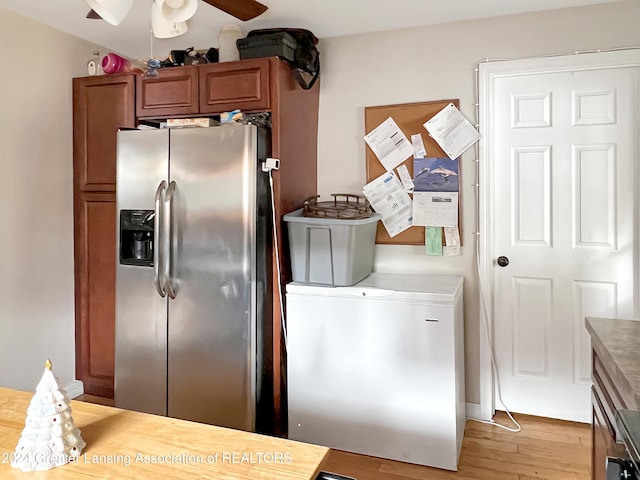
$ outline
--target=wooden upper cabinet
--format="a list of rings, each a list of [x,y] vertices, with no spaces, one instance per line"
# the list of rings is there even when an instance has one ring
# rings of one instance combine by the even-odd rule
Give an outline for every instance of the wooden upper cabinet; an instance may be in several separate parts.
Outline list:
[[[136,113],[138,117],[159,117],[194,114],[199,113],[198,96],[198,66],[167,68],[159,69],[157,77],[144,77],[140,75],[136,75],[137,91]]]
[[[247,111],[266,110],[270,109],[270,88],[269,84],[270,62],[269,58],[260,58],[227,63],[209,64],[201,66],[199,71],[200,113],[205,114],[212,114],[239,109]]]
[[[119,128],[132,128],[136,127],[135,110],[135,86],[133,73],[121,75],[73,78],[74,174],[74,188],[83,191],[115,191],[116,144],[116,133]]]
[[[261,111],[270,109],[270,59],[265,58],[230,62],[160,69],[157,77],[144,77],[140,75],[136,76],[137,90],[136,113],[139,118],[159,118],[175,116],[218,114],[222,112],[238,109],[246,111]]]

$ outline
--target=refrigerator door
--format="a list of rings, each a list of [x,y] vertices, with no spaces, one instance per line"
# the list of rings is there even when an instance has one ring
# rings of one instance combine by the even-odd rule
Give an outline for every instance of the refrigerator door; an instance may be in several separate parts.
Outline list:
[[[175,299],[169,300],[168,349],[168,416],[251,431],[255,429],[256,341],[256,207],[257,128],[249,125],[171,130],[170,181],[176,185],[171,201],[172,221],[172,264],[170,270]]]
[[[166,399],[167,325],[167,300],[156,292],[154,268],[146,266],[122,265],[117,254],[116,263],[116,298],[115,405],[122,408],[163,415],[167,413]],[[168,178],[168,154],[169,132],[165,130],[142,131],[118,131],[117,169],[118,253],[120,249],[120,210],[155,210],[155,195],[159,184]],[[154,241],[154,253],[157,246]]]

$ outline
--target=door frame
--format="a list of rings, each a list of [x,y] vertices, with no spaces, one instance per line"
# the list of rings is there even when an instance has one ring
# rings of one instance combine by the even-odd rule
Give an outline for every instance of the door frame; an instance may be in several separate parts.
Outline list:
[[[478,227],[477,252],[479,286],[480,376],[480,418],[489,421],[495,413],[495,386],[491,357],[494,350],[493,322],[494,310],[494,238],[493,234],[494,216],[492,198],[494,191],[492,183],[493,161],[493,141],[492,137],[494,113],[491,108],[491,102],[495,79],[505,77],[584,70],[595,70],[617,68],[633,68],[640,69],[640,49],[629,48],[616,50],[568,55],[562,55],[515,60],[480,63],[478,67],[478,118],[480,131],[478,177],[479,188],[478,197]],[[636,166],[636,198],[634,216],[638,218],[637,194],[638,190],[638,169]],[[634,242],[636,259],[638,254],[638,242]],[[640,142],[636,147],[636,153],[640,155]],[[634,311],[638,313],[638,294]],[[640,289],[637,277],[635,289]],[[636,132],[636,139],[640,138],[640,132]],[[635,233],[640,239],[640,232]]]

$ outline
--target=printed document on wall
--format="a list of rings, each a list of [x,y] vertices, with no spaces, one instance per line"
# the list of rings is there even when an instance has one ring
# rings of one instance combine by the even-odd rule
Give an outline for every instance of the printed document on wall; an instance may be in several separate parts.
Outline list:
[[[458,225],[458,192],[414,192],[413,199],[413,225],[424,226],[437,226],[454,227]]]
[[[425,158],[427,155],[422,138],[421,133],[411,135],[412,144],[414,151],[414,158]]]
[[[396,169],[402,183],[405,189],[409,193],[413,193],[415,186],[412,179],[407,167],[403,164]]]
[[[458,227],[444,227],[444,232],[446,244],[444,252],[449,256],[456,256],[461,254],[460,239],[459,231]]]
[[[393,172],[387,172],[363,187],[363,193],[377,213],[381,215],[383,224],[390,236],[393,237],[412,226],[412,201],[400,182]]]
[[[394,118],[390,117],[363,138],[369,146],[387,171],[391,171],[398,165],[408,158],[413,155],[414,151],[412,145],[393,119]]]
[[[423,124],[424,127],[444,151],[451,159],[455,159],[480,139],[480,134],[453,104],[450,103],[433,117]]]

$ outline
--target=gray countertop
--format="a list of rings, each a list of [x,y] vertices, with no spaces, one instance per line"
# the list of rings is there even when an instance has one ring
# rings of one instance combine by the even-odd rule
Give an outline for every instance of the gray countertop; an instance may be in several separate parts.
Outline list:
[[[591,336],[592,346],[597,353],[629,408],[636,409],[640,408],[640,321],[605,318],[586,317],[586,327]]]

